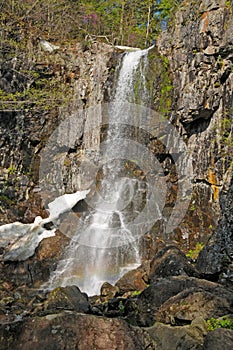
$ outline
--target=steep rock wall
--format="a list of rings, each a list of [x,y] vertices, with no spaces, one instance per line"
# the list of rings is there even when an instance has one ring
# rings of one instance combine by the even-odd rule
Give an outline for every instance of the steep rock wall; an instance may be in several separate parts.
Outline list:
[[[1,102],[0,121],[1,149],[0,182],[1,210],[0,217],[1,223],[18,220],[33,221],[35,215],[44,215],[39,194],[38,177],[41,151],[47,143],[50,136],[62,120],[68,116],[89,106],[93,106],[103,101],[104,97],[104,86],[111,68],[111,59],[114,55],[112,47],[101,43],[90,43],[88,47],[81,44],[73,44],[68,47],[62,47],[58,50],[51,53],[42,51],[40,44],[22,30],[23,33],[14,47],[8,48],[11,33],[7,33],[3,46],[2,55],[0,63],[0,85],[3,98]],[[76,146],[81,149],[83,143],[88,142],[88,135],[84,135],[85,120],[89,117],[81,112],[79,122],[79,140]],[[25,46],[21,51],[17,45],[23,42]],[[69,165],[67,160],[68,174],[72,162],[72,158]],[[72,187],[72,180],[68,188]]]
[[[187,144],[193,163],[193,195],[189,210],[179,230],[179,234],[186,238],[192,244],[199,241],[205,241],[210,236],[213,229],[217,224],[220,212],[219,203],[219,192],[228,189],[232,175],[233,145],[232,141],[233,101],[232,91],[233,85],[232,63],[233,59],[233,44],[232,39],[233,25],[232,2],[220,0],[210,1],[204,0],[192,2],[184,1],[177,13],[170,27],[162,35],[158,42],[159,50],[164,56],[168,57],[172,78],[173,92],[172,101],[172,121],[176,124]]]

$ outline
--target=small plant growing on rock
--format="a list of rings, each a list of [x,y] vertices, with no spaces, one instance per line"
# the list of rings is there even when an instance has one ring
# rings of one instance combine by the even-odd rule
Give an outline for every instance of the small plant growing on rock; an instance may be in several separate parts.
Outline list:
[[[138,290],[136,290],[132,292],[131,297],[135,297],[141,294],[142,291]]]
[[[123,315],[125,311],[125,309],[124,305],[122,301],[120,301],[119,304],[119,310],[121,315]]]
[[[197,243],[196,244],[196,245],[194,249],[190,249],[186,255],[189,258],[193,260],[196,260],[201,250],[203,249],[204,245],[203,243],[199,242]]]
[[[223,317],[218,319],[214,318],[211,318],[208,320],[207,321],[208,330],[211,331],[218,328],[225,328],[233,330],[233,319],[226,316]]]

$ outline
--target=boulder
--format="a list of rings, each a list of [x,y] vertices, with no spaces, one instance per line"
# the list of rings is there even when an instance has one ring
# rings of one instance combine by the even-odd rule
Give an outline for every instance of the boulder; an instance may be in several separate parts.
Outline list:
[[[132,291],[143,291],[147,286],[146,282],[148,277],[146,273],[143,268],[139,267],[140,268],[129,271],[118,280],[115,285],[119,288],[120,294],[122,295],[125,293]]]
[[[138,328],[130,326],[123,319],[111,319],[90,315],[86,315],[63,311],[61,314],[52,314],[45,316],[32,318],[25,321],[0,326],[0,346],[1,350],[13,349],[16,350],[38,350],[47,349],[54,350],[73,349],[86,350],[90,349],[113,350],[141,350],[145,349],[152,350],[159,350],[159,347],[150,339],[149,334]]]
[[[79,288],[75,286],[69,286],[65,287],[59,287],[50,292],[45,303],[45,309],[48,310],[59,310],[63,309],[70,310],[75,310],[79,312],[88,312],[89,310],[90,304],[89,306],[88,298],[86,294],[81,292]]]
[[[161,306],[156,314],[156,320],[166,323],[177,324],[183,324],[191,322],[194,318],[201,317],[207,319],[213,317],[219,317],[227,314],[233,311],[232,307],[232,303],[233,299],[229,300],[224,296],[217,296],[213,293],[208,292],[200,288],[190,288],[179,293],[175,296],[169,299]]]
[[[203,350],[232,350],[233,348],[233,330],[232,330],[221,328],[214,330],[207,334],[204,341]]]
[[[102,302],[106,301],[115,297],[118,292],[119,294],[119,288],[116,286],[112,286],[110,283],[106,282],[101,286],[101,294],[100,298]]]
[[[221,316],[227,313],[226,310],[232,309],[233,293],[220,284],[192,277],[178,276],[168,277],[169,278],[158,279],[141,293],[137,298],[129,298],[125,304],[125,314],[129,322],[135,325],[144,326],[152,326],[156,320],[160,320],[158,312],[159,308],[165,303],[174,297],[184,291],[191,295],[193,291],[199,292],[214,299],[215,301],[215,309],[213,310],[213,314],[217,313],[221,313]],[[199,313],[195,313],[190,321],[197,317]],[[221,304],[216,303],[221,301]]]
[[[149,279],[152,283],[156,278],[161,277],[176,276],[180,275],[193,276],[197,275],[194,268],[193,268],[183,252],[179,248],[175,246],[167,246],[156,254],[152,261],[151,260],[150,269]]]
[[[173,326],[167,325],[157,322],[151,327],[146,329],[151,337],[158,345],[160,350],[182,349],[183,350],[202,350],[203,340],[204,342],[204,337],[207,333],[207,329],[204,319],[198,318],[193,321],[191,325],[181,327],[177,326]]]

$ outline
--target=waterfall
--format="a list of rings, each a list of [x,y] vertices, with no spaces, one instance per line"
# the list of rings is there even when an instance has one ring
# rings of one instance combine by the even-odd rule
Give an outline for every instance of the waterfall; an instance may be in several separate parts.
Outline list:
[[[121,140],[128,126],[123,127],[115,122],[122,111],[125,102],[146,104],[148,100],[144,70],[147,66],[147,56],[149,49],[125,53],[116,75],[115,89],[111,100],[110,117],[103,146],[100,150],[100,157],[104,157],[108,153],[108,163],[103,162],[99,176],[98,195],[91,210],[80,220],[80,224],[65,254],[65,258],[59,262],[56,271],[52,274],[47,286],[50,289],[60,286],[65,286],[74,284],[89,295],[99,294],[101,285],[106,281],[114,283],[126,272],[140,265],[140,257],[138,245],[129,224],[140,209],[139,202],[143,202],[146,185],[140,178],[131,176],[127,167],[127,163],[121,158],[117,159],[113,156],[124,147]]]

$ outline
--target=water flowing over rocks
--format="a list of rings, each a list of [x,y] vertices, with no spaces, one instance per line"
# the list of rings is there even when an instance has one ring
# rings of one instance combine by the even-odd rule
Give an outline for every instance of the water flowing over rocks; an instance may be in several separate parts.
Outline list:
[[[148,57],[152,82],[147,80],[146,85],[152,87],[155,108],[162,102],[171,109],[164,112],[176,126],[186,145],[193,166],[192,197],[183,222],[169,234],[165,232],[163,219],[158,220],[151,231],[141,238],[141,265],[125,273],[114,285],[104,281],[100,295],[89,297],[76,286],[59,286],[50,292],[43,287],[64,256],[65,249],[72,240],[57,229],[56,236],[42,239],[29,255],[25,255],[22,261],[3,259],[11,245],[0,244],[0,346],[1,350],[20,349],[56,349],[177,350],[231,350],[233,346],[233,239],[232,124],[233,98],[232,94],[233,84],[232,1],[214,0],[182,1],[170,27],[160,35],[157,48],[153,49]],[[88,177],[78,184],[78,171],[87,159],[84,150],[85,146],[92,150],[89,155],[94,159],[101,140],[106,136],[106,130],[99,128],[98,114],[86,114],[85,108],[108,100],[114,88],[113,77],[118,63],[122,57],[123,51],[96,41],[85,48],[81,43],[47,53],[37,48],[32,49],[34,60],[22,59],[0,60],[0,86],[10,93],[30,83],[12,72],[21,68],[34,69],[43,78],[48,79],[52,76],[68,85],[75,99],[68,106],[44,111],[30,109],[6,111],[0,114],[1,153],[0,184],[0,223],[5,224],[20,220],[27,229],[32,227],[35,217],[40,215],[46,221],[48,214],[41,199],[38,173],[42,152],[48,140],[61,121],[76,110],[84,110],[79,115],[78,129],[73,131],[77,140],[71,142],[65,157],[62,147],[57,157],[64,163],[63,194],[88,189],[90,182]],[[177,196],[178,175],[167,149],[154,135],[129,128],[129,134],[138,133],[138,140],[143,140],[157,157],[169,185],[163,215],[169,218]],[[128,173],[137,173],[137,180],[145,180],[146,174],[134,164],[133,160],[127,164]],[[207,321],[212,318],[220,323],[222,328],[212,330]],[[77,217],[86,209],[81,201],[73,211]],[[201,251],[195,252],[195,247],[200,241],[205,245]],[[55,198],[49,190],[46,204]],[[114,215],[114,225],[120,219]],[[143,203],[143,187],[140,195]],[[78,266],[75,273],[81,274]],[[46,227],[50,234],[52,228]]]

